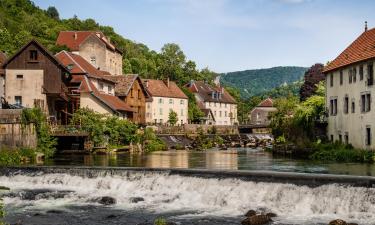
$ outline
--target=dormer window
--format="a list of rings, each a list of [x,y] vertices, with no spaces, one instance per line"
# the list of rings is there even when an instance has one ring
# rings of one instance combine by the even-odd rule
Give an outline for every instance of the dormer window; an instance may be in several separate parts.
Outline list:
[[[38,58],[38,52],[35,50],[30,50],[29,55],[29,59],[33,61],[36,61]]]
[[[100,82],[99,85],[99,89],[102,91],[104,88],[104,84]]]
[[[96,65],[96,57],[94,56],[93,55],[90,59],[92,65]]]

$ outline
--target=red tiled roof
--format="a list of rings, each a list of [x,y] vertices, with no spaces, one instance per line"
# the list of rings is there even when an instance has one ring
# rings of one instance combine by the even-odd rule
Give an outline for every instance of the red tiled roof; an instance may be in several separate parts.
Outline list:
[[[113,51],[117,51],[121,53],[123,53],[112,44],[110,42],[102,32],[98,31],[60,31],[59,35],[55,44],[63,46],[64,45],[68,47],[71,51],[79,51],[79,47],[91,34],[99,39],[105,44],[107,48]]]
[[[191,92],[196,93],[205,101],[214,102],[219,102],[223,103],[236,104],[236,101],[224,88],[215,86],[216,87],[213,87],[207,83],[203,81],[193,81],[186,85],[186,86]],[[221,93],[221,98],[213,98],[212,94],[213,92],[217,93]]]
[[[333,70],[358,62],[370,59],[375,57],[375,28],[363,32],[354,42],[353,42],[335,59],[331,62],[325,67],[323,72],[326,73]]]
[[[260,107],[273,107],[273,100],[270,98],[268,98],[264,100],[256,106]]]
[[[109,72],[103,71],[97,69],[91,64],[85,60],[82,56],[65,51],[62,51],[58,53],[57,52],[56,56],[67,68],[71,65],[70,73],[73,74],[86,74],[91,77],[94,77],[100,79],[104,79],[113,83],[113,81],[107,79],[105,76],[110,74]]]
[[[152,96],[162,97],[179,98],[188,99],[188,98],[184,93],[177,85],[174,81],[169,81],[169,86],[167,85],[167,81],[148,79],[143,79],[142,81],[144,86],[149,94]]]
[[[110,108],[115,111],[124,111],[133,112],[134,110],[123,101],[121,100],[117,97],[112,95],[106,94],[100,92],[89,79],[86,75],[73,75],[73,77],[72,81],[76,82],[76,83],[80,82],[80,85],[78,89],[78,92],[83,93],[90,93],[100,101],[102,102]]]
[[[138,80],[144,93],[146,96],[146,98],[148,94],[145,89],[143,85],[141,80],[137,74],[127,74],[125,75],[109,75],[105,76],[105,78],[111,80],[116,83],[115,88],[115,92],[116,96],[127,96],[130,90],[136,81]]]

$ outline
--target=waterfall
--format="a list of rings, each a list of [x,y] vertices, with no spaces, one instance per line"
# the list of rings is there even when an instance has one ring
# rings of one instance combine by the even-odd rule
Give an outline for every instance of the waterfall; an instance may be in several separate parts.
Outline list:
[[[210,215],[215,216],[240,216],[250,209],[256,209],[274,212],[279,215],[274,221],[285,224],[291,223],[298,224],[326,223],[331,219],[339,218],[363,224],[375,224],[375,188],[341,186],[336,184],[324,185],[316,187],[300,186],[292,184],[284,184],[246,181],[229,178],[222,179],[175,175],[164,172],[150,171],[125,171],[121,173],[112,174],[104,172],[94,174],[88,168],[81,174],[33,172],[26,172],[4,175],[0,176],[0,185],[9,187],[13,191],[28,189],[45,189],[59,191],[65,191],[63,198],[37,198],[33,200],[24,200],[18,197],[3,197],[6,204],[20,205],[24,204],[28,207],[51,207],[51,205],[78,204],[93,204],[89,200],[102,196],[111,196],[117,199],[117,204],[113,207],[126,210],[135,207],[141,207],[159,212],[178,211],[197,212],[190,216]],[[130,204],[132,197],[141,197],[145,200],[136,204]]]

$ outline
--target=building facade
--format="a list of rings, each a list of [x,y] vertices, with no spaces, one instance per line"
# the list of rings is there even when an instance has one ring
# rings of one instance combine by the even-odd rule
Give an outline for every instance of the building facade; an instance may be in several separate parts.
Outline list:
[[[52,55],[41,45],[37,41],[33,40],[21,48],[18,52],[3,63],[3,68],[5,72],[5,100],[10,104],[28,108],[37,107],[41,108],[51,120],[55,120],[63,124],[67,123],[68,111],[68,104],[69,100],[67,87],[71,77],[70,73],[60,61]]]
[[[274,112],[277,110],[274,106],[273,108],[273,102],[271,98],[268,98],[264,100],[255,107],[251,111],[249,115],[249,119],[251,124],[262,125],[266,125],[267,127],[270,123],[269,113]]]
[[[354,147],[366,149],[375,149],[374,137],[375,121],[375,110],[372,99],[375,93],[374,82],[374,75],[375,53],[374,45],[375,41],[375,29],[366,30],[358,38],[335,59],[325,67],[324,72],[326,79],[326,101],[328,121],[328,128],[327,132],[328,138],[332,141],[339,141],[345,143],[352,144]]]
[[[108,72],[113,75],[117,75],[122,74],[122,52],[111,43],[109,38],[105,36],[102,32],[96,31],[61,31],[57,39],[56,44],[62,46],[67,46],[72,53],[77,54],[81,56],[88,62],[93,66],[99,70]]]
[[[143,84],[149,96],[146,100],[146,122],[150,124],[168,124],[169,117],[169,113],[173,111],[177,113],[177,125],[182,125],[188,123],[188,98],[178,86],[173,82],[168,80],[164,81],[160,80],[144,79]]]
[[[126,75],[108,76],[105,77],[115,82],[115,95],[122,100],[133,109],[133,115],[129,119],[133,122],[139,124],[146,124],[146,100],[149,96],[139,76],[135,74],[130,74]]]
[[[222,87],[209,85],[207,82],[201,81],[192,81],[185,86],[194,94],[198,105],[201,111],[205,113],[205,118],[202,118],[202,123],[214,125],[233,125],[238,124],[237,111],[237,104],[234,98]]]

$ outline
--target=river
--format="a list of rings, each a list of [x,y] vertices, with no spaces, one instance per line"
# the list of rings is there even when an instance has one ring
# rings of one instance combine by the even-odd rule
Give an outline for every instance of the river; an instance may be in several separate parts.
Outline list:
[[[375,174],[375,169],[372,165],[354,164],[322,163],[273,157],[268,153],[253,149],[233,149],[224,151],[213,150],[203,151],[170,151],[145,154],[82,155],[60,156],[53,160],[47,161],[44,165],[81,166],[99,166],[103,171],[87,168],[78,169],[79,173],[69,169],[59,171],[52,169],[47,172],[15,168],[12,173],[0,173],[0,184],[12,189],[3,193],[7,214],[6,220],[11,223],[19,221],[23,224],[95,224],[151,224],[156,217],[163,217],[182,225],[205,224],[209,225],[220,224],[226,225],[239,224],[247,210],[255,209],[261,212],[273,212],[278,215],[272,224],[326,225],[330,220],[339,218],[365,225],[375,225],[375,188],[355,187],[334,184],[311,186],[286,183],[258,182],[227,177],[223,178],[213,177],[188,176],[153,170],[142,171],[123,169],[115,173],[107,166],[158,168],[183,168],[198,169],[218,169],[227,171],[240,170],[260,170],[317,173],[347,174],[371,176]],[[108,206],[100,205],[97,200],[103,196],[110,196],[116,199],[116,204]],[[142,201],[133,201],[140,197]]]

